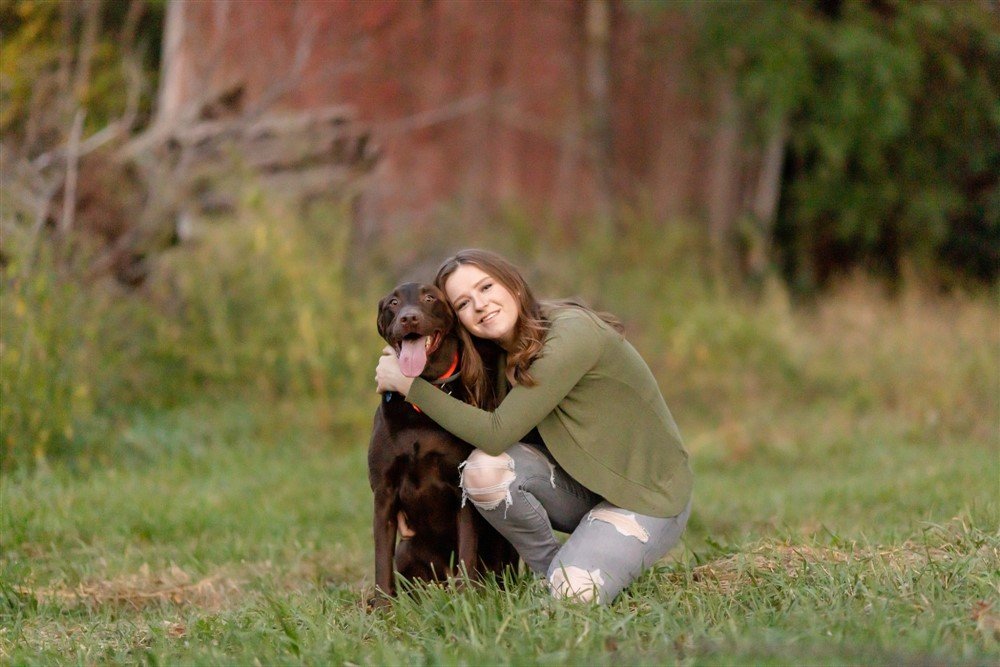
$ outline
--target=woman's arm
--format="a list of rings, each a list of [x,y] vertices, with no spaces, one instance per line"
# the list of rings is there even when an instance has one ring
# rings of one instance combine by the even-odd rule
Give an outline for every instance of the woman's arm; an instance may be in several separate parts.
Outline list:
[[[449,432],[491,455],[498,455],[518,441],[554,410],[599,358],[602,346],[602,338],[596,325],[586,315],[561,318],[553,323],[540,357],[532,363],[531,372],[537,384],[530,387],[521,385],[513,387],[494,412],[485,411],[453,398],[422,379],[414,379],[406,400],[419,406],[422,411]]]
[[[392,346],[387,346],[382,349],[382,354],[376,368],[376,392],[381,393],[392,391],[397,392],[405,396],[409,393],[413,380],[403,374],[400,368],[398,358]]]

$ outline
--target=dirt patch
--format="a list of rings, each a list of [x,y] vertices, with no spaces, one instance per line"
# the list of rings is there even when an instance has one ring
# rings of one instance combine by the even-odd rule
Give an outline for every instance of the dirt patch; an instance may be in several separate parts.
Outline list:
[[[40,603],[55,602],[62,604],[83,604],[88,606],[121,605],[138,609],[151,604],[166,602],[182,606],[191,605],[215,610],[220,609],[235,598],[242,597],[245,580],[221,573],[195,580],[191,575],[175,565],[162,572],[152,572],[145,563],[137,573],[106,580],[97,580],[81,583],[75,587],[55,586],[34,589],[22,587],[20,593],[34,596]]]
[[[795,545],[765,545],[748,552],[738,553],[694,568],[692,575],[694,581],[714,585],[724,592],[731,591],[753,582],[755,573],[772,573],[783,572],[790,578],[795,578],[810,568],[822,567],[826,565],[853,562],[874,562],[880,566],[898,570],[903,570],[953,558],[956,554],[939,548],[932,548],[907,542],[899,547],[886,549],[868,548],[841,549]]]
[[[985,640],[995,642],[1000,642],[1000,615],[993,608],[991,603],[985,600],[980,600],[973,603],[970,617],[976,624],[976,629]]]
[[[325,585],[357,581],[363,578],[364,566],[333,554],[313,554],[277,569],[271,561],[225,566],[206,576],[196,576],[174,564],[163,570],[153,570],[145,563],[136,572],[105,579],[88,579],[74,586],[58,583],[45,586],[20,585],[13,588],[19,595],[37,600],[39,604],[53,603],[64,607],[85,606],[89,607],[116,606],[140,609],[152,605],[165,603],[181,607],[195,607],[209,611],[218,611],[259,594],[262,585],[290,591]]]
[[[350,585],[356,588],[365,578],[369,564],[362,556],[362,547],[352,547],[332,546],[329,550],[307,552],[295,560],[286,563],[284,572],[279,575],[280,587],[289,590],[298,590],[305,586]]]

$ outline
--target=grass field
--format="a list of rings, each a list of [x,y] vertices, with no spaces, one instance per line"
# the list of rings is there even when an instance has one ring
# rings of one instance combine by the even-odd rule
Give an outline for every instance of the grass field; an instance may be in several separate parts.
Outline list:
[[[230,379],[167,401],[144,400],[114,412],[104,442],[88,443],[93,458],[67,456],[4,470],[0,500],[0,661],[6,664],[671,664],[794,664],[809,663],[996,664],[1000,659],[1000,405],[1000,330],[995,296],[943,296],[915,288],[887,298],[865,281],[850,283],[810,304],[793,306],[780,288],[749,297],[658,282],[654,273],[602,273],[602,283],[540,275],[544,294],[567,294],[572,283],[624,316],[632,339],[653,368],[686,439],[696,476],[694,511],[684,544],[606,609],[555,601],[528,575],[474,589],[419,588],[387,610],[370,611],[363,603],[372,592],[371,497],[364,468],[368,431],[377,399],[370,386],[378,345],[367,323],[345,354],[325,323],[322,307],[295,318],[308,294],[281,297],[294,328],[258,335],[262,347],[283,339],[296,354],[260,352],[268,373],[242,383],[240,355],[255,363],[258,348],[234,346],[224,364],[204,355],[227,339],[252,344],[223,317],[205,329],[213,338],[190,363],[202,376],[218,366]],[[254,293],[276,283],[258,268]],[[289,377],[279,388],[266,382],[278,369]],[[367,295],[350,307],[370,315]],[[251,299],[232,312],[252,312]],[[306,368],[305,381],[287,369]]]
[[[711,454],[710,442],[695,452],[698,509],[684,548],[606,609],[553,603],[538,584],[522,577],[501,590],[419,590],[387,611],[368,612],[362,602],[371,592],[370,495],[364,473],[364,451],[357,441],[341,442],[316,428],[298,408],[282,405],[280,418],[239,402],[197,406],[141,418],[127,435],[159,453],[141,462],[79,477],[58,471],[5,481],[3,492],[3,599],[0,650],[8,664],[97,663],[113,662],[263,664],[538,663],[542,664],[816,662],[988,663],[1000,659],[997,595],[1000,554],[997,526],[996,449],[970,445],[944,452],[932,445],[895,440],[822,443],[800,456],[751,455],[739,463],[726,463]]]

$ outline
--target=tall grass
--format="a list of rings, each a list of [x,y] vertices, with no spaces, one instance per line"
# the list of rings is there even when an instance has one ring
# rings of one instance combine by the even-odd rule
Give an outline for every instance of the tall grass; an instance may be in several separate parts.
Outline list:
[[[809,441],[862,432],[873,422],[899,436],[926,441],[972,438],[982,443],[996,436],[1000,331],[996,301],[988,295],[939,294],[911,280],[893,295],[865,277],[850,278],[813,303],[793,305],[787,289],[774,278],[753,292],[718,277],[704,231],[694,224],[656,222],[640,214],[627,216],[616,235],[543,224],[511,211],[498,224],[470,229],[443,223],[431,234],[399,234],[359,251],[346,215],[332,203],[303,215],[250,191],[238,215],[206,226],[197,241],[161,254],[143,290],[129,293],[106,282],[85,283],[69,278],[44,251],[31,269],[6,268],[0,310],[0,379],[4,397],[0,410],[4,469],[64,456],[76,461],[109,460],[124,413],[234,393],[313,405],[329,424],[351,425],[367,418],[371,368],[379,344],[372,323],[374,303],[396,276],[429,279],[444,253],[469,245],[493,247],[520,263],[540,296],[579,296],[624,318],[630,338],[659,377],[669,405],[680,407],[679,422],[692,425],[694,447],[705,433],[719,434],[734,457],[759,449],[791,450]],[[792,410],[795,420],[779,418]]]
[[[349,396],[346,387],[354,388],[352,379],[370,364],[369,353],[374,344],[371,298],[383,284],[379,279],[360,294],[348,286],[345,270],[351,247],[349,219],[334,206],[312,209],[307,217],[256,197],[237,219],[208,225],[193,249],[182,247],[164,257],[149,287],[153,299],[167,315],[162,334],[167,347],[182,353],[190,386],[235,386],[261,392],[272,399],[289,396],[327,400]]]
[[[1,468],[7,469],[15,465],[41,464],[50,456],[83,456],[91,441],[87,432],[100,426],[91,417],[99,400],[110,394],[117,394],[115,374],[122,367],[114,361],[121,351],[114,348],[121,339],[107,322],[120,320],[128,314],[109,292],[91,290],[61,276],[49,246],[43,245],[29,267],[25,256],[7,268],[0,286],[0,439],[2,446]]]
[[[249,196],[239,215],[209,224],[196,242],[165,252],[156,259],[152,274],[140,291],[128,291],[108,280],[84,281],[64,262],[55,262],[47,244],[29,267],[24,256],[6,269],[2,285],[0,341],[0,428],[4,469],[43,464],[54,458],[81,464],[109,461],[122,452],[115,448],[117,426],[136,410],[167,407],[234,392],[277,400],[287,396],[323,402],[323,412],[332,424],[355,418],[360,408],[355,378],[368,369],[375,336],[370,320],[372,297],[383,283],[375,279],[363,296],[348,289],[344,271],[350,248],[349,224],[338,206],[316,207],[305,217],[261,197]]]

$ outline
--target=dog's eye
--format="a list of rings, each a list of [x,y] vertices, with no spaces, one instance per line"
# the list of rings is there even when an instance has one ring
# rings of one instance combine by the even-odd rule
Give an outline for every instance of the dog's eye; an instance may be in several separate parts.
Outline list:
[[[436,299],[433,295],[429,294],[428,294],[424,296],[424,300],[428,302],[432,302],[436,301]]]
[[[400,301],[396,298],[392,298],[388,303],[389,306],[394,307],[398,305]]]

